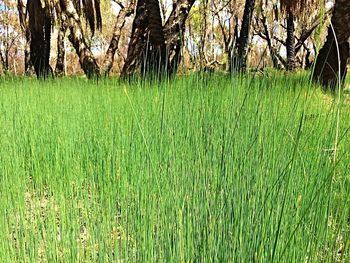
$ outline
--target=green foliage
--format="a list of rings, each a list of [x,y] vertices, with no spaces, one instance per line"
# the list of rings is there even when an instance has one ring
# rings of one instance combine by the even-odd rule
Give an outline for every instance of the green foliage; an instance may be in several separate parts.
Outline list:
[[[231,80],[225,76],[204,77],[196,75],[157,85],[143,87],[136,82],[130,87],[110,79],[96,85],[81,79],[66,79],[44,82],[26,79],[2,80],[0,86],[0,231],[0,262],[264,262],[330,262],[350,260],[349,237],[350,188],[348,144],[349,110],[347,104],[342,109],[339,145],[337,163],[333,163],[336,109],[332,99],[310,85],[306,76],[278,76],[272,73],[270,77],[244,77]]]

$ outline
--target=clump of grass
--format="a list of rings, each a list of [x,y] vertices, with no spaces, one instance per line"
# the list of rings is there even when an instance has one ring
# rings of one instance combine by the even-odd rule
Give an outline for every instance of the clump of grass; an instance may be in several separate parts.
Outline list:
[[[349,218],[350,208],[349,142],[348,133],[350,125],[349,108],[345,97],[341,109],[336,165],[333,157],[338,104],[309,83],[306,76],[278,76],[274,74],[268,78],[262,76],[230,78],[216,75],[206,77],[194,75],[158,84],[143,84],[136,81],[130,86],[115,80],[102,81],[98,85],[81,79],[66,79],[43,82],[25,79],[4,80],[0,85],[0,235],[0,261],[13,262],[222,262],[350,262]]]

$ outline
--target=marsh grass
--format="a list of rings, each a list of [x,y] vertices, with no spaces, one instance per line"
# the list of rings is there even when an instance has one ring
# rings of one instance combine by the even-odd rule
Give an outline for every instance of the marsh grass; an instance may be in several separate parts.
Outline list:
[[[350,203],[349,106],[346,96],[341,104],[339,138],[336,159],[334,153],[338,104],[329,96],[310,84],[306,75],[280,76],[273,74],[268,77],[259,76],[237,77],[193,75],[158,84],[146,84],[135,80],[130,85],[117,80],[101,81],[98,85],[82,79],[66,79],[43,82],[19,78],[2,80],[0,86],[0,262],[338,262],[350,262]]]

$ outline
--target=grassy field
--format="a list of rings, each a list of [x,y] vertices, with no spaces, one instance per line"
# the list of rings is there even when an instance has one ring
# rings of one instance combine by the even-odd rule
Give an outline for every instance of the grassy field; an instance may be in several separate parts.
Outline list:
[[[114,80],[102,81],[97,85],[82,79],[66,79],[43,82],[27,79],[2,79],[0,86],[0,262],[350,262],[350,107],[346,97],[336,100],[310,84],[306,75],[237,78],[232,80],[224,76],[202,76],[195,75],[151,86],[135,82],[130,85]]]

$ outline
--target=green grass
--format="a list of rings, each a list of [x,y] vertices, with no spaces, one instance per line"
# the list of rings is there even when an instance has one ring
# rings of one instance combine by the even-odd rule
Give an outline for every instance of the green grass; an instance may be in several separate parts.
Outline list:
[[[350,109],[346,98],[339,103],[310,84],[305,75],[236,78],[232,80],[224,76],[201,76],[193,75],[157,85],[142,85],[136,81],[131,86],[115,80],[102,81],[97,85],[82,79],[66,79],[43,82],[27,79],[2,79],[0,88],[0,262],[341,262],[350,262],[350,160],[349,145]],[[339,142],[335,152],[337,110],[340,110]]]

